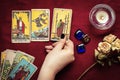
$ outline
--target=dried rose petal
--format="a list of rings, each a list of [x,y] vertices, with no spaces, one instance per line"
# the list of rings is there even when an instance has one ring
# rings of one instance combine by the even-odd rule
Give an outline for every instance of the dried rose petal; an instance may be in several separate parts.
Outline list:
[[[120,48],[120,39],[117,38],[112,44],[112,46]]]
[[[98,50],[95,49],[95,58],[97,58],[97,57],[100,53],[99,54]]]
[[[108,54],[111,50],[111,45],[107,42],[100,42],[98,45],[98,50],[103,53],[106,54]]]
[[[99,54],[97,58],[100,60],[103,60],[107,58],[107,56],[103,54]]]
[[[112,34],[108,34],[110,35],[104,37],[103,41],[110,43],[112,43],[116,38],[116,36]]]
[[[95,58],[99,60],[102,60],[106,58],[106,55],[102,53],[95,49]]]

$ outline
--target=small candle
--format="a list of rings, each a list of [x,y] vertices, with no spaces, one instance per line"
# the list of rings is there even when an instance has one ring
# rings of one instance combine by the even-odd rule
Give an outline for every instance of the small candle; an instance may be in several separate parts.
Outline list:
[[[109,20],[109,16],[107,12],[105,11],[100,11],[96,12],[96,19],[99,23],[103,24],[107,22]]]

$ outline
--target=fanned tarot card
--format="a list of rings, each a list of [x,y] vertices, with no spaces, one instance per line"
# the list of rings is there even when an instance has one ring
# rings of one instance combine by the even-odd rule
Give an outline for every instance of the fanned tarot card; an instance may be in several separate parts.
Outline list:
[[[4,51],[2,52],[1,53],[1,71],[2,71],[4,60],[5,62],[6,55],[7,55],[5,51]]]
[[[72,13],[72,9],[66,9],[58,8],[54,8],[53,17],[52,25],[51,36],[51,40],[55,41],[59,41],[57,40],[61,39],[61,35],[64,34],[65,34],[66,38],[69,39],[71,26]]]
[[[13,62],[10,72],[11,72],[12,69],[23,59],[24,59],[29,62],[32,63],[33,63],[35,59],[36,58],[28,54],[21,51],[16,51],[16,55]]]
[[[1,59],[0,72],[1,72],[0,75],[0,80],[1,80],[1,75],[3,67],[4,62],[6,57],[6,52],[4,51],[2,52],[1,53]]]
[[[6,50],[5,53],[6,53],[6,57],[4,61],[2,70],[1,77],[2,80],[6,80],[7,77],[11,67],[13,63],[14,59],[16,55],[15,51],[13,50]]]
[[[31,39],[30,34],[30,27],[31,27],[30,23],[31,21],[30,17],[31,15],[29,10],[13,10],[12,13],[12,28],[11,35],[12,43],[30,43],[30,37]]]
[[[8,77],[8,80],[29,80],[33,74],[34,74],[37,69],[37,67],[31,63],[24,59],[22,59],[18,64],[15,68],[14,66],[14,68],[10,73]]]
[[[32,30],[31,35],[31,40],[34,41],[49,41],[49,33],[50,29],[49,31],[50,27],[50,10],[48,9],[32,9],[32,27],[31,32]]]

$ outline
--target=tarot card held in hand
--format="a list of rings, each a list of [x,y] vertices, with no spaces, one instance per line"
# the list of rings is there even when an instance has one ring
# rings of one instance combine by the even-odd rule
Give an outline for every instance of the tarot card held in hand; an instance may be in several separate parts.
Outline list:
[[[8,80],[29,80],[31,76],[32,76],[37,69],[37,67],[31,63],[27,61],[24,59],[22,59],[18,64],[10,73],[8,77]]]
[[[12,13],[12,30],[11,35],[12,43],[30,43],[30,26],[31,28],[30,21],[31,23],[30,19],[31,20],[30,18],[31,14],[30,16],[30,11],[26,10],[13,10]]]
[[[50,10],[48,9],[32,9],[32,26],[31,39],[33,41],[49,41],[49,33],[50,29],[49,31],[50,27]]]
[[[67,39],[69,39],[71,26],[72,12],[72,10],[70,9],[54,8],[53,17],[52,25],[51,36],[51,40],[56,41],[57,41],[61,38],[61,34],[65,34]]]

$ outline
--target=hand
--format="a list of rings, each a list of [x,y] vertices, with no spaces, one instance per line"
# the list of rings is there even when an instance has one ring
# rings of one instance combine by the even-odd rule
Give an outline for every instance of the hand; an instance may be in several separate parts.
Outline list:
[[[74,46],[72,41],[70,40],[66,41],[66,38],[62,39],[58,42],[51,44],[53,45],[45,46],[46,50],[48,53],[43,64],[39,75],[38,80],[54,80],[56,74],[68,64],[72,62],[72,60],[73,62],[75,58],[74,57]]]

